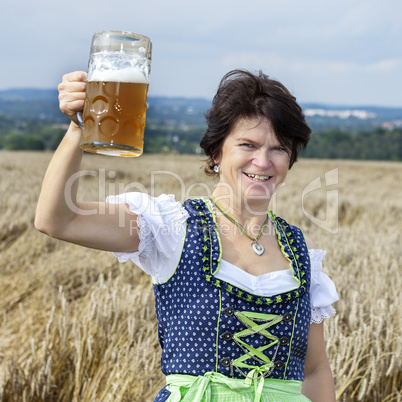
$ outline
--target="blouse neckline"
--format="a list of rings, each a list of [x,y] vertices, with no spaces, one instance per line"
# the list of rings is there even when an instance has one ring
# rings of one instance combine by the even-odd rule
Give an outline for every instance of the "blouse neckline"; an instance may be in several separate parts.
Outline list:
[[[282,272],[288,274],[289,272],[292,273],[292,269],[291,268],[279,270],[275,270],[261,275],[254,275],[235,265],[226,260],[221,258],[220,262],[223,263],[227,264],[229,266],[234,270],[241,272],[239,273],[244,273],[244,276],[248,276],[254,280],[259,280],[276,276]]]
[[[269,305],[273,303],[278,303],[300,297],[306,292],[307,281],[304,277],[306,273],[306,267],[300,262],[295,245],[295,238],[288,224],[282,219],[274,215],[272,211],[268,211],[269,215],[273,222],[281,250],[285,257],[289,260],[293,276],[298,284],[296,288],[290,291],[280,293],[270,297],[251,293],[241,288],[230,283],[217,278],[216,275],[219,270],[222,255],[221,244],[214,212],[206,199],[201,198],[197,199],[189,200],[199,217],[201,226],[202,252],[202,269],[205,280],[214,287],[225,290],[235,297],[259,305],[264,304]]]

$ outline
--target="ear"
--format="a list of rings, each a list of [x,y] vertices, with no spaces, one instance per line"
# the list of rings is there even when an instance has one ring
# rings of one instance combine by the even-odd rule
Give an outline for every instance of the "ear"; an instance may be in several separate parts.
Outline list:
[[[218,154],[220,155],[218,155],[214,158],[213,159],[215,164],[220,164],[221,162],[221,153]]]

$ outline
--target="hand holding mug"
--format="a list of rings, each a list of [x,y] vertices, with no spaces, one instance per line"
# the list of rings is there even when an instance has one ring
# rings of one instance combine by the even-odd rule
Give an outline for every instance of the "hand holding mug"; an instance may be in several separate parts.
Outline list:
[[[77,112],[83,111],[86,93],[86,80],[87,74],[82,71],[77,71],[64,75],[61,82],[58,87],[59,95],[58,97],[60,110],[70,118],[75,124],[79,125],[77,118]]]

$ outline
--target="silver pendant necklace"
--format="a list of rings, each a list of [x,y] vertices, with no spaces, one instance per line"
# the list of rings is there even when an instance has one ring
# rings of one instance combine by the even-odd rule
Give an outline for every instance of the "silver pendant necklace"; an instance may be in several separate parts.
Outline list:
[[[251,247],[255,254],[257,254],[259,256],[263,255],[265,251],[265,250],[264,246],[258,243],[256,238],[255,240],[251,245]]]
[[[234,219],[231,215],[224,211],[220,205],[214,200],[212,196],[209,197],[211,201],[225,217],[238,227],[249,239],[253,241],[251,245],[251,248],[256,255],[261,256],[264,254],[265,250],[264,246],[258,242],[264,232],[269,220],[268,213],[267,215],[264,223],[262,227],[261,228],[260,232],[256,238],[251,237],[246,231],[243,226]]]

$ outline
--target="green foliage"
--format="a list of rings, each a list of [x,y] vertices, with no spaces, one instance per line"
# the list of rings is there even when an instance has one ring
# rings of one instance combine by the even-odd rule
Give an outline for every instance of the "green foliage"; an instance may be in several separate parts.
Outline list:
[[[46,149],[46,145],[44,140],[41,136],[37,135],[29,135],[24,138],[24,149],[31,150],[44,150]]]
[[[15,124],[14,120],[8,117],[2,116],[0,114],[0,137],[2,132],[3,133],[11,130],[14,128]]]
[[[0,149],[11,150],[55,150],[63,137],[65,132],[65,128],[61,128],[52,124],[46,124],[31,120],[20,122],[22,121],[13,121],[10,119],[0,116]]]
[[[0,138],[0,147],[6,150],[12,151],[15,150],[45,150],[46,148],[45,142],[43,138],[39,135],[26,135],[19,133],[12,132]]]
[[[334,130],[313,133],[307,149],[302,154],[303,157],[338,159],[354,159],[377,160],[387,160],[398,161],[402,160],[402,129],[387,130],[381,129],[377,129],[373,131],[357,133]]]
[[[18,150],[25,149],[24,146],[24,142],[25,138],[23,134],[12,132],[2,137],[1,142],[1,146],[6,150]]]
[[[335,129],[331,130],[314,132],[306,150],[300,156],[310,158],[383,160],[402,161],[402,129],[387,130],[379,129],[369,132],[347,132]],[[28,122],[17,129],[9,130],[8,120],[0,119],[0,149],[11,150],[55,150],[63,137],[66,129],[52,125],[42,125],[36,122]],[[201,152],[199,145],[205,127],[199,126],[188,128],[155,126],[151,124],[146,127],[144,138],[145,145],[144,149],[145,153],[168,153],[193,154]],[[2,127],[7,127],[3,132]]]
[[[50,151],[51,150],[55,150],[58,146],[63,138],[65,134],[65,130],[61,129],[60,129],[53,131],[53,132],[48,143]]]
[[[199,143],[205,128],[201,126],[199,127],[195,127],[183,129],[179,128],[146,127],[144,135],[144,149],[145,153],[166,153],[168,152],[184,154],[192,154],[196,153],[199,147]]]
[[[401,109],[386,109],[372,108],[368,111],[379,117],[362,120],[354,117],[344,119],[322,116],[309,117],[308,122],[313,130],[309,146],[300,156],[314,158],[343,159],[362,159],[402,161],[402,128],[389,130],[373,128],[391,121],[389,127],[399,126],[401,118]],[[31,91],[23,90],[0,94],[0,149],[13,150],[25,149],[38,150],[55,150],[62,139],[69,121],[58,108],[56,91]],[[154,98],[150,97],[144,143],[144,153],[174,153],[187,154],[202,153],[199,143],[205,128],[205,112],[210,106],[210,102],[200,99],[172,98]],[[309,105],[313,108],[321,108],[321,105]]]

